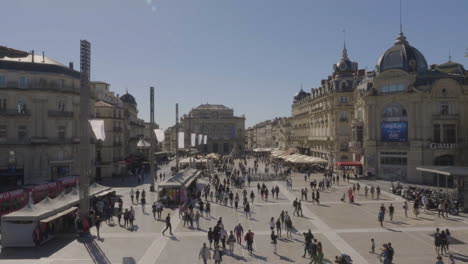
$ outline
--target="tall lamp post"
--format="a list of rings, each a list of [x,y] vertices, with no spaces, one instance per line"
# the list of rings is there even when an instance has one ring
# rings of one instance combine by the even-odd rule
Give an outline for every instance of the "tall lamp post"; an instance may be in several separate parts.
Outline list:
[[[81,39],[80,44],[80,79],[81,83],[80,102],[80,125],[81,129],[80,146],[80,165],[79,188],[80,210],[80,216],[83,218],[87,218],[89,214],[89,182],[90,170],[89,166],[90,148],[90,126],[89,122],[90,114],[90,63],[91,47],[90,42]]]
[[[149,155],[150,169],[150,181],[151,185],[150,187],[150,191],[154,192],[155,190],[155,183],[154,179],[155,175],[155,159],[154,155],[155,149],[155,143],[154,136],[155,138],[154,129],[154,87],[150,87],[150,151]]]

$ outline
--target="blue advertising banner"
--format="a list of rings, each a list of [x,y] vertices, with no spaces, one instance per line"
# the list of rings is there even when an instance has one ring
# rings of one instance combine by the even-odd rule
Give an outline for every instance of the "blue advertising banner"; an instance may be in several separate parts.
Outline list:
[[[407,136],[407,122],[382,122],[381,125],[381,141],[384,142],[406,142],[408,141]]]
[[[236,132],[235,134],[236,128],[237,127],[233,124],[231,128],[231,139],[234,139],[236,136]]]

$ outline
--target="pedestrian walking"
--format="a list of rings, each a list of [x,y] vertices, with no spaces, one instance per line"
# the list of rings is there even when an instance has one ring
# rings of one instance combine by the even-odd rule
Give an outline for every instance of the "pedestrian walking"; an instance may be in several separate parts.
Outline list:
[[[201,212],[197,210],[194,217],[195,217],[195,221],[197,230],[200,230],[199,225],[200,215],[201,217],[200,213]]]
[[[407,210],[408,212],[408,205],[406,201],[405,200],[403,207],[405,215],[405,217],[408,217]]]
[[[273,246],[273,250],[274,254],[277,254],[277,240],[278,236],[274,233],[274,230],[272,230],[271,233],[271,238],[272,242],[271,242]]]
[[[227,240],[227,243],[229,247],[230,254],[233,255],[234,255],[234,248],[236,241],[236,239],[233,233],[233,231],[230,231],[230,233]]]
[[[172,232],[172,228],[170,218],[170,214],[169,212],[166,218],[166,226],[162,233],[164,237],[165,234],[164,234],[167,229],[169,229],[171,236],[173,236]]]
[[[253,248],[254,238],[254,233],[250,230],[249,229],[244,238],[244,240],[245,240],[247,244],[247,248],[252,255]]]
[[[374,238],[371,238],[371,249],[370,253],[375,254],[375,242]]]
[[[101,223],[101,219],[98,215],[95,220],[95,225],[97,233],[97,236],[99,240],[100,238],[100,231]]]
[[[242,225],[239,223],[234,229],[234,231],[236,234],[237,243],[240,244],[242,244],[242,236],[244,232]]]
[[[280,219],[278,218],[276,222],[276,228],[277,234],[280,238],[281,236],[281,224],[282,226]]]
[[[207,233],[207,237],[210,245],[210,249],[212,248],[212,244],[214,239],[214,234],[211,227],[210,227],[208,232]]]
[[[153,218],[156,219],[157,207],[156,203],[157,202],[153,203],[152,208]]]
[[[211,258],[210,248],[209,250],[206,246],[206,243],[203,243],[203,245],[201,249],[200,250],[199,255],[199,259],[203,259],[203,263],[206,264],[207,264],[208,259],[212,259]]]
[[[393,221],[394,209],[394,207],[391,203],[388,209],[389,209],[389,215],[390,221]]]
[[[135,191],[134,193],[133,187],[130,191],[130,195],[132,203],[133,205],[134,203],[134,197]]]
[[[271,217],[271,219],[269,223],[269,228],[270,226],[271,231],[274,231],[276,224],[274,220],[274,217]]]
[[[139,189],[138,188],[136,192],[135,191],[136,196],[136,200],[138,204],[140,193]]]
[[[223,255],[222,251],[219,246],[217,246],[214,251],[213,254],[213,258],[215,262],[215,264],[221,264],[222,260],[222,255]]]

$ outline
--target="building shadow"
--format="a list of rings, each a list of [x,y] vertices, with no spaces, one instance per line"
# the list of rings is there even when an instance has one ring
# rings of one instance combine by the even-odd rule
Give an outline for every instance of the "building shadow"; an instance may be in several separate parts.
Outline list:
[[[76,236],[73,234],[64,234],[56,237],[49,241],[45,244],[39,247],[23,248],[24,247],[1,248],[0,253],[0,260],[27,259],[34,259],[47,258],[51,256],[65,247],[76,239]]]

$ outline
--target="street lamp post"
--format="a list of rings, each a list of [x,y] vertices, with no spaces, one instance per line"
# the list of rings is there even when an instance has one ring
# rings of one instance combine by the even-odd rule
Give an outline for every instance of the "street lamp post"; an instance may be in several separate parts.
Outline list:
[[[89,149],[90,141],[89,125],[90,111],[90,61],[91,47],[89,42],[85,40],[80,40],[80,79],[81,83],[80,102],[80,125],[81,129],[80,146],[80,166],[79,187],[80,209],[80,216],[83,218],[87,218],[89,214],[89,182],[90,170],[89,166],[90,148]]]
[[[154,158],[155,147],[154,136],[155,138],[154,129],[154,87],[150,87],[150,139],[150,151],[149,155],[150,169],[150,182],[151,186],[150,187],[150,191],[154,192],[155,190],[154,178],[155,176],[155,156]]]

